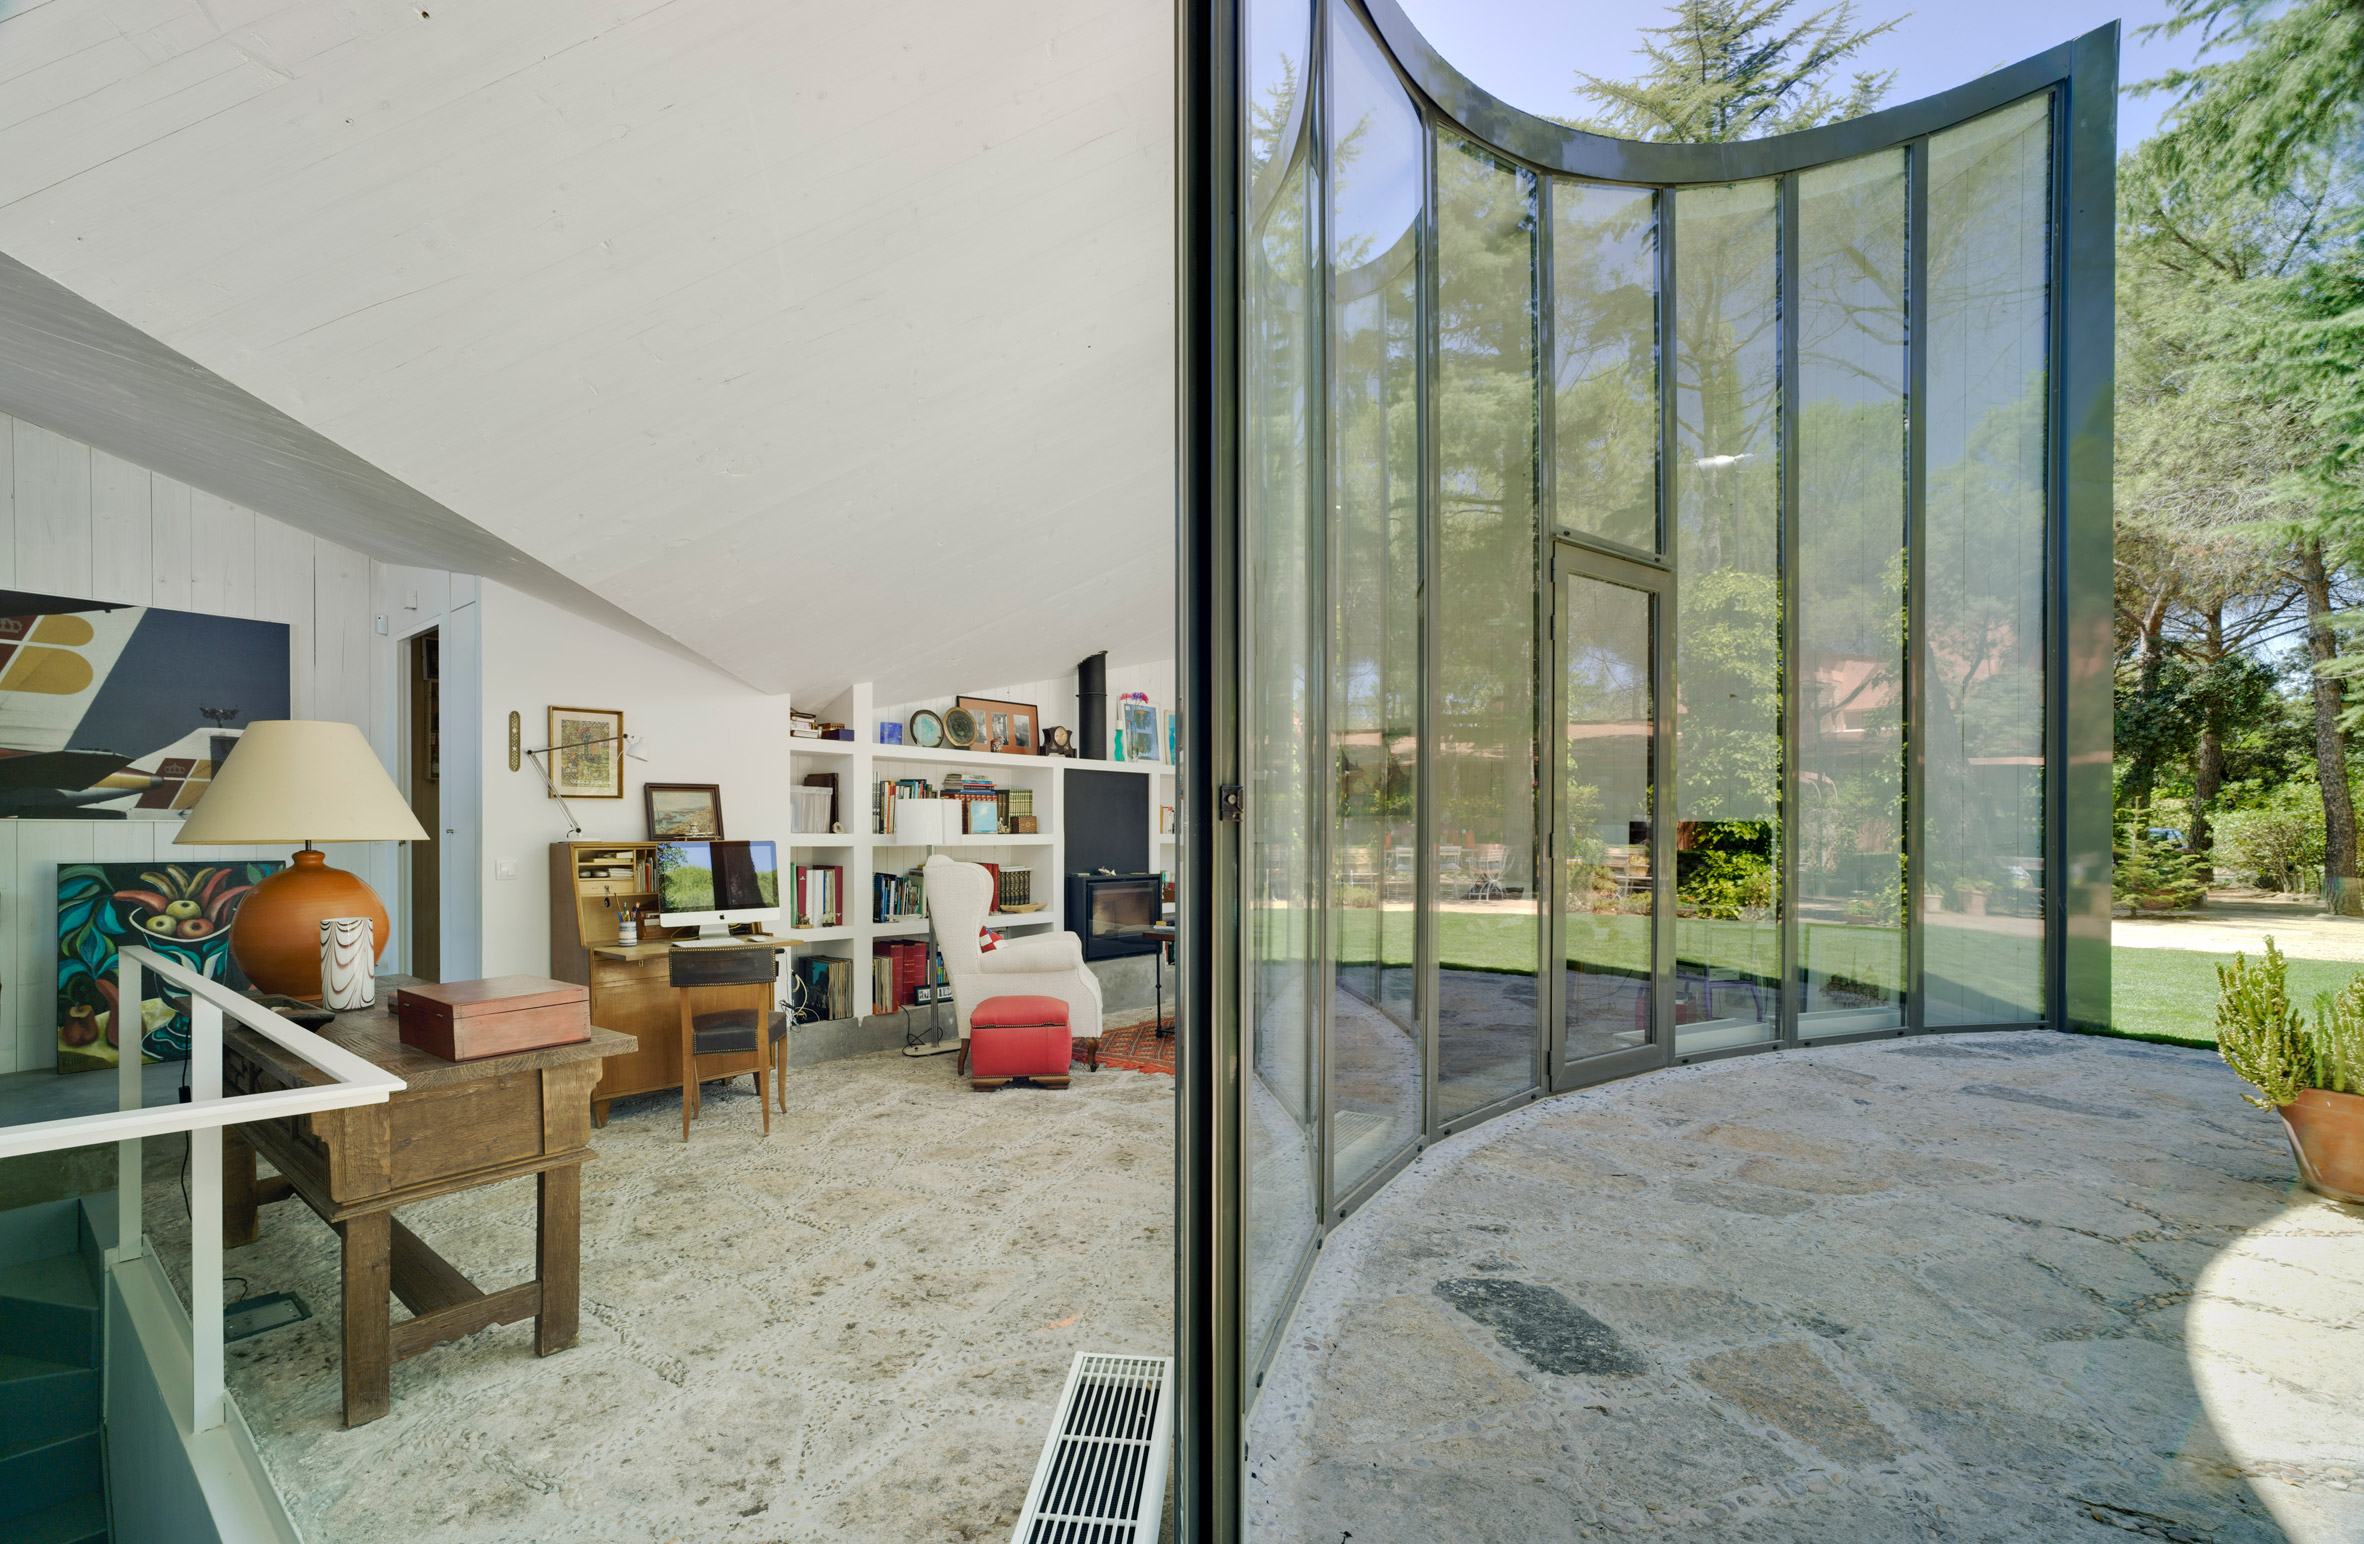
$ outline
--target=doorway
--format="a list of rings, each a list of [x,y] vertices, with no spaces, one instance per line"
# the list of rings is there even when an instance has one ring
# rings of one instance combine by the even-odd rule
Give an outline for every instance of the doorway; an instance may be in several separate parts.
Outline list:
[[[1664,573],[1650,566],[1564,544],[1556,548],[1553,635],[1554,844],[1558,877],[1551,902],[1552,958],[1560,963],[1560,983],[1551,1003],[1552,1086],[1560,1089],[1617,1077],[1664,1063],[1668,1032],[1668,835],[1657,812],[1669,738]]]
[[[408,972],[428,982],[441,981],[440,954],[440,651],[438,630],[430,629],[405,640],[409,683],[408,782],[412,811],[429,836],[409,844]]]

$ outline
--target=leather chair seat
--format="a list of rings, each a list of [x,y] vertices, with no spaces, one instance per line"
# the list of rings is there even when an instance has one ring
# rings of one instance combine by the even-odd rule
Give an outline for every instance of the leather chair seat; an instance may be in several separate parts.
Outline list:
[[[750,1009],[734,1009],[694,1015],[692,1021],[694,1054],[703,1055],[750,1052],[755,1049],[754,1029],[755,1011]],[[788,1015],[775,1010],[769,1016],[769,1037],[775,1044],[785,1039]]]

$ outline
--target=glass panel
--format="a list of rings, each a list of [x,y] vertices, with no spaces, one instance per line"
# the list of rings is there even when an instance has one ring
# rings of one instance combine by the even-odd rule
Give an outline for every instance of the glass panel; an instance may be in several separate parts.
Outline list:
[[[1798,280],[1798,687],[1795,841],[1801,999],[1797,1033],[1806,1039],[1902,1026],[1907,965],[1903,913],[1905,525],[1905,176],[1903,152],[1891,151],[1805,172],[1800,181]]]
[[[2037,97],[1932,138],[1930,155],[1929,326],[1924,624],[1926,636],[1923,1015],[1927,1025],[2033,1021],[2044,1013],[2042,896],[2047,275],[2050,149],[2048,99]]]
[[[1419,1136],[1422,1116],[1422,1060],[1412,1002],[1416,829],[1414,800],[1419,706],[1418,241],[1425,151],[1419,116],[1359,19],[1338,0],[1331,0],[1332,248],[1333,628],[1330,697],[1333,766],[1338,779],[1331,844],[1335,991],[1331,1012],[1332,1184],[1341,1195]]]
[[[1565,879],[1565,1063],[1652,1043],[1653,906],[1649,846],[1654,784],[1656,689],[1651,651],[1655,599],[1648,592],[1573,574],[1564,581],[1560,633],[1564,663],[1561,692],[1565,760],[1559,814]]]
[[[1304,84],[1310,48],[1310,7],[1306,0],[1250,0],[1247,20],[1244,68],[1248,121],[1244,138],[1248,159],[1248,187],[1258,189],[1263,171],[1285,161],[1289,146],[1281,143],[1297,98]]]
[[[1771,180],[1727,186],[1683,189],[1676,197],[1675,443],[1669,458],[1676,491],[1677,619],[1677,891],[1675,1012],[1678,1053],[1771,1040],[1778,1024],[1782,615],[1780,593],[1776,195]]]
[[[1535,862],[1537,741],[1534,686],[1537,582],[1536,185],[1534,177],[1453,136],[1439,135],[1437,152],[1438,244],[1437,389],[1440,539],[1434,624],[1438,628],[1439,713],[1434,742],[1438,975],[1438,1114],[1446,1121],[1534,1086],[1540,1017],[1536,986],[1541,950]]]
[[[1658,551],[1657,255],[1655,193],[1645,190],[1558,181],[1552,189],[1552,233],[1555,516],[1560,525],[1650,552]]]
[[[1313,788],[1319,765],[1314,713],[1316,540],[1310,503],[1309,390],[1313,317],[1305,167],[1292,170],[1250,250],[1244,348],[1248,484],[1246,504],[1247,583],[1250,794],[1247,869],[1249,1031],[1251,1040],[1247,1223],[1249,1339],[1252,1356],[1260,1356],[1316,1228],[1313,1053],[1315,995]]]

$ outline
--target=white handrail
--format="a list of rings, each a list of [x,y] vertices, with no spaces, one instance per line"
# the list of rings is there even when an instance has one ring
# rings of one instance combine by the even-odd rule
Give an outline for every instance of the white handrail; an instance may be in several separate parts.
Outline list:
[[[121,949],[117,1010],[120,1092],[118,1111],[0,1127],[0,1158],[72,1148],[381,1102],[406,1086],[404,1081],[214,981],[144,947],[133,945]],[[191,1102],[142,1108],[138,1048],[140,972],[150,968],[191,995],[193,1028],[199,1001],[214,1010],[215,1024],[224,1013],[336,1079],[331,1084],[224,1097],[205,1090],[200,1061],[209,1060],[215,1084],[219,1082],[218,1027],[213,1056],[200,1059],[192,1036]]]
[[[118,1111],[0,1128],[0,1158],[115,1141],[118,1147],[116,1262],[135,1260],[146,1251],[142,1225],[142,1138],[178,1131],[189,1132],[191,1392],[188,1418],[195,1433],[224,1425],[222,1127],[382,1102],[408,1085],[401,1079],[144,945],[120,949],[114,1022],[118,1047]],[[141,1069],[143,975],[151,970],[190,996],[189,1102],[144,1109]],[[329,1075],[325,1085],[225,1096],[223,1092],[223,1020],[226,1015]]]

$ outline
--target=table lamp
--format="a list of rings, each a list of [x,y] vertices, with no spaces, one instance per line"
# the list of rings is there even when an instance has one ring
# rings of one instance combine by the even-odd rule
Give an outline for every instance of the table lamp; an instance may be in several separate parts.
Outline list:
[[[329,866],[314,842],[427,840],[426,833],[356,725],[329,721],[267,720],[250,723],[181,827],[175,845],[244,845],[301,841],[288,867],[261,881],[243,901],[229,931],[229,952],[257,989],[309,1001],[322,997],[319,922],[329,917],[367,917],[372,921],[376,954],[383,955],[390,929],[389,916],[375,891],[358,876]]]

